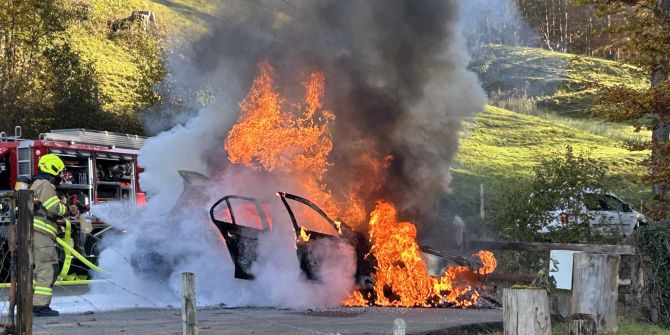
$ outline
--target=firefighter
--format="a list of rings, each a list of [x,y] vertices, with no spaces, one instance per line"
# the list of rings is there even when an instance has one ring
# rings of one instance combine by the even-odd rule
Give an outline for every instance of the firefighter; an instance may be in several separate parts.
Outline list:
[[[58,312],[49,307],[52,296],[52,288],[58,274],[58,254],[56,248],[55,238],[59,235],[60,230],[56,223],[57,219],[71,213],[71,209],[63,204],[57,194],[56,187],[60,183],[59,176],[64,169],[64,163],[59,157],[53,154],[46,154],[40,158],[38,165],[40,171],[33,178],[30,188],[33,192],[36,201],[33,225],[34,231],[34,279],[33,316],[59,316]],[[77,214],[72,211],[72,215]]]

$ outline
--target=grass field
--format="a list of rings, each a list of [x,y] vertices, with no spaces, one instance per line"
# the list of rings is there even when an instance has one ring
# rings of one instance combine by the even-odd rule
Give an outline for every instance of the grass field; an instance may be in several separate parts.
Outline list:
[[[636,67],[622,63],[535,48],[489,45],[483,47],[475,56],[470,68],[477,73],[489,97],[490,104],[483,112],[465,124],[456,166],[453,169],[452,195],[448,206],[468,221],[479,221],[480,183],[485,185],[485,202],[500,196],[496,192],[499,185],[530,177],[533,168],[544,158],[560,156],[565,152],[566,145],[572,146],[575,152],[587,155],[606,164],[608,176],[608,188],[633,205],[649,197],[648,188],[640,183],[640,177],[646,172],[638,164],[649,152],[630,152],[624,146],[626,142],[640,143],[650,138],[650,131],[635,132],[629,124],[614,123],[592,117],[589,112],[597,92],[596,83],[603,86],[622,85],[640,89],[648,86],[648,81]]]
[[[533,166],[538,164],[543,157],[552,157],[562,155],[566,145],[571,145],[576,153],[582,153],[605,163],[609,177],[608,185],[611,190],[633,205],[648,197],[648,190],[637,181],[643,172],[637,163],[646,156],[647,152],[632,152],[623,147],[623,142],[614,133],[628,131],[633,137],[632,127],[624,125],[603,125],[609,131],[587,129],[579,125],[566,122],[559,123],[551,119],[519,113],[492,106],[486,106],[485,111],[466,124],[457,159],[457,164],[453,170],[454,179],[452,183],[453,193],[449,207],[456,209],[456,214],[466,218],[476,218],[479,213],[479,183],[485,184],[486,198],[490,199],[496,196],[495,191],[499,184],[530,177]]]
[[[670,335],[670,330],[662,328],[656,325],[633,320],[623,319],[618,322],[618,335]],[[552,333],[556,335],[561,335],[568,334],[569,332],[567,323],[560,323],[556,324],[552,324]],[[502,334],[502,332],[495,332],[490,335],[497,335]]]
[[[563,116],[591,118],[587,110],[592,106],[598,85],[608,86],[623,85],[633,88],[645,88],[650,84],[638,68],[622,63],[595,58],[551,51],[535,48],[489,45],[482,48],[471,65],[471,69],[478,73],[483,86],[494,104],[512,99],[519,99],[530,101],[544,113],[555,113]],[[511,108],[516,111],[521,112],[533,111],[526,108]]]
[[[145,107],[139,104],[138,92],[142,84],[143,74],[139,65],[146,61],[136,50],[114,36],[109,25],[112,21],[129,17],[133,11],[153,11],[156,17],[155,26],[162,37],[162,43],[166,46],[188,38],[193,38],[206,31],[207,22],[216,8],[213,1],[203,0],[98,0],[91,3],[87,20],[73,25],[68,32],[70,45],[81,55],[83,60],[93,65],[96,80],[100,86],[101,101],[103,109],[110,112],[134,110]]]

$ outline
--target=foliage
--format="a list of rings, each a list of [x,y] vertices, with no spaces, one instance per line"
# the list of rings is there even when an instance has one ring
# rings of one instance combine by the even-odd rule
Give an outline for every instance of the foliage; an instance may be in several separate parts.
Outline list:
[[[670,335],[670,330],[662,328],[656,325],[651,324],[647,322],[642,322],[626,318],[624,318],[619,320],[618,325],[618,335]],[[552,333],[558,335],[569,334],[569,325],[565,322],[560,322],[558,323],[552,323]]]
[[[556,289],[556,282],[555,278],[551,274],[551,272],[558,272],[558,261],[553,258],[549,258],[549,261],[546,261],[546,258],[539,258],[539,269],[534,280],[531,285],[543,288],[550,294]]]
[[[0,116],[0,124],[18,125],[20,120],[29,122],[28,128],[41,129],[50,123],[55,116],[49,112],[52,97],[49,93],[54,89],[48,83],[50,51],[65,45],[66,30],[72,23],[85,18],[85,9],[80,2],[72,0],[27,0],[25,1],[4,1],[0,9],[0,108],[3,112]]]
[[[25,136],[33,136],[48,129],[73,127],[137,133],[143,133],[141,117],[146,109],[161,100],[154,87],[165,77],[165,35],[170,34],[180,37],[188,31],[202,32],[216,4],[202,0],[177,0],[168,2],[147,0],[107,1],[73,0],[26,0],[22,1],[3,1],[0,7],[0,116],[0,123],[11,130],[16,124],[23,127]],[[153,11],[157,20],[148,24],[139,20],[130,20],[131,14],[137,10]],[[112,31],[112,24],[121,21],[128,22],[123,29]]]
[[[605,180],[605,168],[603,163],[582,154],[575,155],[571,146],[567,146],[563,155],[543,158],[533,169],[533,176],[529,179],[502,186],[501,196],[492,203],[491,219],[503,237],[515,240],[563,242],[567,243],[586,242],[610,242],[618,240],[616,235],[588,228],[589,217],[579,213],[585,200],[583,191],[587,189],[604,192]],[[578,219],[586,224],[572,224],[565,227],[555,227],[550,225],[551,221],[557,219],[549,212],[558,209],[574,217],[570,220],[574,222]]]
[[[595,9],[590,7],[582,7],[570,0],[515,0],[511,1],[495,0],[471,0],[462,2],[464,11],[468,21],[465,32],[469,43],[494,43],[515,46],[533,46],[551,50],[602,57],[610,59],[617,59],[625,52],[625,48],[612,42],[612,34],[597,34],[605,27],[618,24],[624,17],[602,17],[598,16]]]
[[[651,150],[651,157],[641,163],[649,171],[645,181],[653,186],[654,198],[648,210],[653,218],[659,219],[670,216],[670,188],[667,181],[670,176],[670,6],[670,0],[578,0],[579,3],[594,6],[602,16],[626,16],[626,20],[619,25],[611,27],[607,31],[618,35],[621,44],[628,48],[629,61],[641,68],[650,79],[650,85],[645,88],[600,85],[599,108],[595,108],[597,113],[616,121],[624,120],[635,123],[637,129],[646,128],[652,132],[651,138],[645,143],[630,148],[640,150]]]
[[[642,260],[643,267],[646,273],[645,277],[648,282],[647,288],[650,306],[657,308],[659,321],[666,326],[670,326],[670,221],[659,222],[651,223],[641,228],[636,236],[636,244]]]

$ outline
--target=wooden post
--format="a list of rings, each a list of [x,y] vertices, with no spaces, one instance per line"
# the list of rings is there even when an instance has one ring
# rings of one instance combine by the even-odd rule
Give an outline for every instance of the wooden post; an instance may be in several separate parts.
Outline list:
[[[539,288],[531,288],[529,289],[503,289],[503,323],[505,335],[552,335],[549,304],[546,290]]]
[[[17,205],[18,209],[18,223],[17,228],[18,242],[17,251],[18,251],[17,264],[17,335],[27,335],[32,334],[32,325],[33,269],[34,265],[33,254],[33,192],[29,190],[20,190],[18,193]]]
[[[16,326],[15,319],[16,297],[17,285],[16,271],[17,271],[16,265],[17,261],[17,225],[18,221],[16,217],[16,201],[15,196],[8,200],[8,205],[10,212],[9,219],[10,217],[9,234],[9,243],[8,248],[10,255],[10,278],[9,301],[8,317],[10,325],[9,324],[9,329],[14,330]]]
[[[569,335],[596,335],[596,323],[593,315],[589,314],[574,314],[569,317]]]
[[[198,333],[197,325],[196,306],[195,283],[195,274],[188,272],[181,273],[182,281],[182,313],[183,335],[197,335]]]
[[[575,253],[573,259],[572,307],[570,311],[574,314],[590,314],[594,316],[598,334],[615,334],[617,329],[618,275],[620,263],[620,256],[616,255],[588,253]]]
[[[394,321],[393,335],[405,335],[406,333],[406,323],[403,319],[399,318],[396,318]]]
[[[485,214],[484,195],[484,185],[482,182],[480,185],[480,213],[481,219],[485,219]]]

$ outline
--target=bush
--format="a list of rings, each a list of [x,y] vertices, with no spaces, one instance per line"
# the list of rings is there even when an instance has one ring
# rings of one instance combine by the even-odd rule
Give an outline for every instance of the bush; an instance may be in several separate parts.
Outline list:
[[[557,229],[548,226],[551,221],[556,219],[548,212],[558,208],[579,218],[582,222],[588,222],[589,218],[580,214],[582,204],[586,201],[583,190],[590,189],[605,193],[605,168],[603,164],[585,155],[576,155],[571,147],[567,146],[565,152],[561,155],[544,159],[534,168],[532,178],[525,180],[521,180],[505,185],[496,193],[501,195],[493,202],[491,214],[492,220],[503,238],[521,241],[541,241],[571,243],[590,242],[610,243],[618,240],[618,235],[590,229],[588,224],[576,225],[570,225]],[[541,233],[543,228],[548,228],[549,233]]]
[[[650,223],[639,229],[636,235],[635,242],[642,261],[642,265],[647,283],[647,292],[645,292],[649,300],[649,306],[657,311],[652,312],[652,318],[654,322],[660,323],[666,326],[670,326],[670,221]]]

